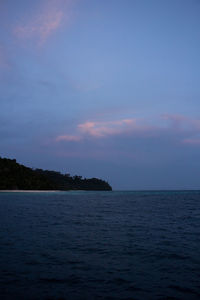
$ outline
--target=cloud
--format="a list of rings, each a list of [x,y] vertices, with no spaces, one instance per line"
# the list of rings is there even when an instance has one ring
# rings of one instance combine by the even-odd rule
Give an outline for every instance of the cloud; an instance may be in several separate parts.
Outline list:
[[[159,138],[164,137],[172,139],[177,141],[181,144],[187,144],[196,145],[200,144],[199,133],[200,135],[200,120],[190,118],[185,116],[179,115],[169,115],[166,114],[161,116],[161,118],[155,118],[153,123],[157,125],[152,125],[152,121],[147,122],[146,120],[142,119],[131,118],[106,121],[87,121],[83,123],[77,125],[73,134],[71,135],[66,134],[57,136],[55,140],[57,142],[63,141],[70,142],[74,141],[78,142],[85,139],[92,138],[99,139],[103,139],[116,136],[114,137],[125,138],[123,137],[132,138],[155,138],[159,140]],[[164,124],[163,121],[168,121]]]
[[[33,39],[38,41],[40,45],[44,44],[47,39],[60,27],[64,18],[65,20],[69,17],[67,14],[67,8],[66,4],[71,2],[67,0],[65,1],[65,9],[63,9],[63,1],[56,0],[58,1],[45,1],[43,7],[38,7],[38,13],[31,16],[29,21],[22,24],[18,24],[14,29],[14,32],[17,37],[21,39]]]
[[[198,119],[194,119],[186,116],[180,115],[176,115],[164,114],[163,116],[162,114],[162,119],[169,121],[171,126],[177,128],[175,129],[194,130],[199,130],[200,128],[200,120]]]
[[[179,139],[182,144],[193,145],[200,145],[200,137],[199,139],[200,131],[200,120],[198,119],[194,119],[190,117],[179,115],[165,115],[164,118],[165,119],[170,121],[170,126],[172,126],[168,128],[168,130],[171,134],[175,133],[177,137],[177,139]]]
[[[94,137],[105,137],[109,135],[114,135],[122,133],[122,132],[127,130],[130,128],[132,128],[136,121],[133,119],[125,119],[121,120],[104,122],[90,122],[88,121],[82,124],[80,124],[78,125],[78,129],[83,133],[88,134]]]
[[[71,135],[66,134],[57,136],[55,140],[56,142],[65,141],[71,142],[72,141],[79,141],[88,138],[94,138],[98,139],[105,138],[113,136],[125,135],[142,134],[150,135],[153,127],[148,125],[140,124],[139,123],[136,119],[132,118],[133,119],[123,119],[108,121],[87,121],[83,123],[77,125],[75,134]]]

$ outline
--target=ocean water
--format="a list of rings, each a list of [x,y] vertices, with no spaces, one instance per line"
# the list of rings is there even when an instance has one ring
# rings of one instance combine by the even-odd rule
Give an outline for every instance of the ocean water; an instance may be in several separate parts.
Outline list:
[[[36,193],[0,193],[0,299],[24,299],[28,300],[37,299],[71,300],[82,299],[136,299],[140,300],[173,299],[187,300],[200,299],[200,191],[124,192],[77,192]]]

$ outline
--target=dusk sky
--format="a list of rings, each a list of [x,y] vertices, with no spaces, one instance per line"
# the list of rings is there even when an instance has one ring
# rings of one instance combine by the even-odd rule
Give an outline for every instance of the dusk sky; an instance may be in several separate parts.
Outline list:
[[[86,177],[97,177],[107,180],[114,189],[200,189],[200,183],[200,0],[33,0],[0,0],[0,157],[16,158],[18,162],[30,167],[49,169]]]

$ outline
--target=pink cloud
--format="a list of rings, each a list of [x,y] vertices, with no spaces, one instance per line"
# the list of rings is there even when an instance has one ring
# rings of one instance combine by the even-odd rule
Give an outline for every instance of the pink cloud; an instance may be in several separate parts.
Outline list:
[[[63,6],[63,1],[56,0],[58,1],[47,1],[43,7],[38,7],[39,12],[35,15],[31,16],[29,21],[22,24],[19,24],[15,27],[14,32],[17,37],[23,39],[34,39],[38,41],[40,45],[44,43],[49,37],[52,34],[60,27],[65,16],[65,20],[69,17],[67,14],[67,9],[66,4],[70,4],[70,1],[66,0],[65,3],[65,9],[63,9],[62,4]]]
[[[82,133],[92,135],[90,136],[97,137],[105,137],[109,135],[113,135],[122,133],[122,132],[127,130],[130,128],[132,128],[136,121],[134,120],[136,119],[125,119],[121,120],[112,121],[102,122],[88,122],[90,121],[78,125],[78,128]]]
[[[166,136],[167,138],[171,137],[173,140],[177,140],[179,143],[191,145],[200,145],[200,140],[199,136],[200,132],[200,120],[187,117],[179,115],[165,115],[161,118],[168,121],[163,128],[163,123],[157,123],[159,119],[153,121],[158,125],[152,125],[145,123],[145,120],[141,119],[132,118],[128,119],[122,119],[107,121],[87,121],[83,123],[78,124],[73,135],[61,135],[56,138],[56,142],[65,141],[69,142],[74,141],[78,142],[85,139],[90,138],[100,139],[107,138],[113,136],[125,136],[133,138],[149,138],[151,137],[158,138]]]
[[[106,137],[124,134],[134,135],[132,134],[143,134],[147,135],[152,134],[153,127],[151,126],[144,125],[138,124],[136,119],[119,119],[121,120],[107,121],[87,121],[83,123],[79,124],[78,124],[76,129],[77,133],[73,135],[61,135],[57,137],[56,137],[55,141],[57,142],[64,141],[77,141],[77,142],[88,137],[99,138],[106,138]]]

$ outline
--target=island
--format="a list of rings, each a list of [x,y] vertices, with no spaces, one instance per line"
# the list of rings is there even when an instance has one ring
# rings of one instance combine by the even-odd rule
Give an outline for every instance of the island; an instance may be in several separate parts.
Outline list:
[[[16,159],[0,158],[0,190],[56,190],[65,191],[72,190],[111,191],[112,189],[108,182],[97,178],[91,178],[87,179],[80,176],[70,176],[70,174],[63,174],[59,172],[40,169],[33,169],[25,166],[21,164],[17,163]]]

